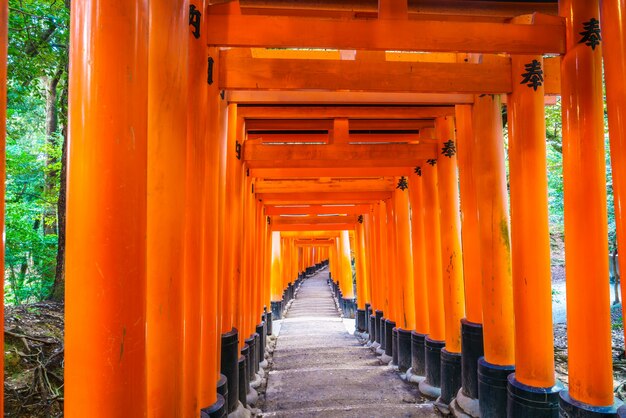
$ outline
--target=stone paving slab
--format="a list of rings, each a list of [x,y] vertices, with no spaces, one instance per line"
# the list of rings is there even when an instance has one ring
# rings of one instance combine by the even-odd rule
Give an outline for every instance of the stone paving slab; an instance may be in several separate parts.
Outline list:
[[[329,417],[347,418],[356,417],[438,417],[431,403],[426,403],[415,386],[401,380],[398,373],[382,365],[371,351],[361,346],[355,337],[348,333],[337,309],[329,287],[326,282],[328,274],[326,268],[311,278],[304,280],[289,311],[282,322],[268,377],[264,400],[260,406],[263,412],[261,416],[272,417],[302,417],[306,418]]]

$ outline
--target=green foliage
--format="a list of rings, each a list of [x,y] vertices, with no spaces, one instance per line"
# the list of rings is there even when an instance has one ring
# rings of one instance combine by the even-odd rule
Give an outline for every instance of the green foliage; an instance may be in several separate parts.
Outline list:
[[[60,0],[9,0],[9,38],[7,126],[6,239],[5,302],[17,304],[41,300],[47,298],[54,283],[57,251],[56,206],[59,190],[58,176],[62,141],[61,128],[67,119],[63,93],[67,85],[67,57],[69,13],[66,3]],[[55,84],[56,100],[51,101],[54,116],[60,123],[53,132],[48,133],[47,128],[50,117],[46,103],[50,81],[54,78],[59,82]]]

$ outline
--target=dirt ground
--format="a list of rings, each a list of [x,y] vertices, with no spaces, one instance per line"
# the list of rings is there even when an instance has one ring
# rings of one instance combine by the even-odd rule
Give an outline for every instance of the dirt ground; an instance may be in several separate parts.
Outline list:
[[[64,327],[64,304],[46,302],[5,308],[5,380],[4,384],[5,404],[5,417],[36,418],[63,417],[63,375],[64,353],[63,337]]]

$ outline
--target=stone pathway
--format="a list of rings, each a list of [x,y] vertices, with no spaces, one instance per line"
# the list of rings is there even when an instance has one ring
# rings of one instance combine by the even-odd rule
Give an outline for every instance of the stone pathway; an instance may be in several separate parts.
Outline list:
[[[436,417],[431,404],[424,404],[415,386],[402,381],[397,373],[385,366],[381,366],[374,353],[361,345],[355,337],[347,332],[337,309],[326,281],[328,270],[324,269],[314,276],[304,281],[293,303],[281,325],[276,347],[273,356],[273,365],[269,372],[264,404],[260,406],[265,417]]]

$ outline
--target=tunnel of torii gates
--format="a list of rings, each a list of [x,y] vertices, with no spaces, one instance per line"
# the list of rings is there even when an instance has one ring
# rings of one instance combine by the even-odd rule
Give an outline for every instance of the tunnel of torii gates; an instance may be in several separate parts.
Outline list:
[[[84,0],[72,2],[70,59],[65,366],[65,417],[218,417],[235,412],[250,389],[272,325],[303,279],[329,264],[329,281],[346,316],[355,314],[358,332],[369,334],[370,344],[385,350],[425,395],[474,417],[572,417],[619,416],[621,403],[613,395],[604,148],[602,66],[605,70],[618,243],[625,248],[626,232],[621,210],[626,186],[626,0],[499,1],[367,0],[338,1]],[[544,109],[562,97],[563,156],[569,381],[566,388],[555,380],[553,347]],[[6,93],[7,0],[1,0],[0,15],[1,143],[4,148]],[[502,104],[507,108],[509,179],[506,183]],[[356,287],[352,281],[351,257],[355,257]]]

